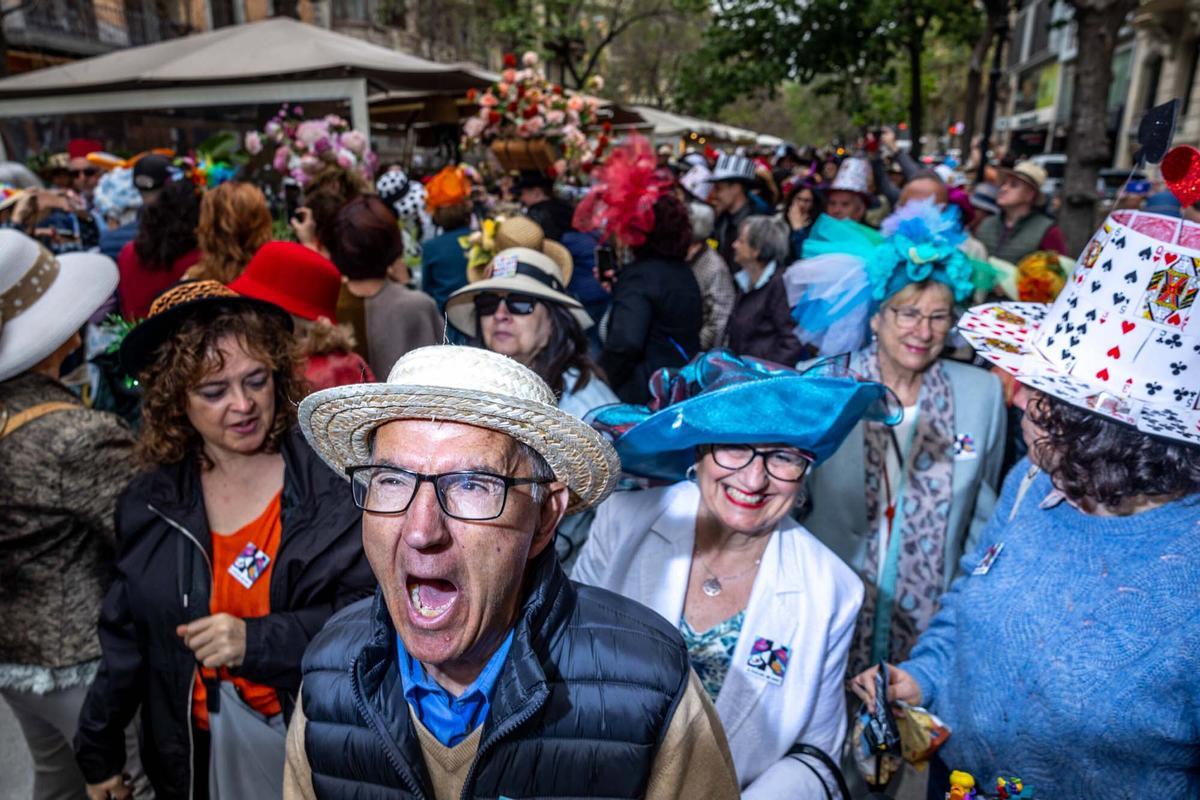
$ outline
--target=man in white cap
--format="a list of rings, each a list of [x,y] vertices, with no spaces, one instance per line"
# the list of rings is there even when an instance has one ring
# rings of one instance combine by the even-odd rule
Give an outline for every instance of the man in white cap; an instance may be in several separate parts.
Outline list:
[[[721,154],[711,176],[707,180],[713,186],[709,200],[717,214],[715,237],[718,242],[718,250],[727,264],[735,264],[733,244],[745,219],[757,213],[749,194],[755,178],[755,164],[750,158],[735,154]]]
[[[1031,161],[1021,161],[1009,170],[1001,170],[1001,182],[995,201],[1001,212],[983,220],[975,230],[975,235],[984,245],[991,256],[1015,264],[1030,253],[1047,250],[1066,255],[1066,247],[1063,234],[1052,218],[1036,207],[1042,200],[1041,189],[1047,177],[1046,170]]]
[[[739,791],[720,721],[690,667],[683,641],[673,627],[641,605],[605,591],[568,582],[550,545],[563,513],[590,509],[612,491],[621,467],[613,449],[592,427],[556,408],[554,394],[533,372],[511,359],[482,349],[435,346],[412,351],[397,362],[387,383],[341,387],[312,394],[300,405],[300,423],[313,448],[334,468],[347,474],[355,501],[363,510],[363,547],[381,586],[375,598],[357,603],[332,618],[305,653],[303,690],[289,730],[285,798],[437,798],[479,797],[736,798]]]

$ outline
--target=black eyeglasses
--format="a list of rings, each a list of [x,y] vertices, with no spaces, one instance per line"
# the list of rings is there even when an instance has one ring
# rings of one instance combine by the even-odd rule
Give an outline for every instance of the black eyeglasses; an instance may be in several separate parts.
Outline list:
[[[475,294],[473,302],[477,315],[484,317],[494,315],[498,309],[501,302],[504,302],[509,313],[518,316],[530,315],[540,301],[537,297],[531,295],[516,293],[511,293],[503,295],[487,292]]]
[[[74,177],[85,176],[93,176],[97,172],[95,168],[84,168],[82,169],[73,169],[69,170],[69,174]]]
[[[399,514],[408,510],[422,482],[432,482],[441,509],[448,517],[466,521],[484,521],[498,518],[505,509],[508,491],[512,486],[551,483],[551,480],[507,477],[479,471],[466,471],[437,474],[424,474],[396,467],[366,465],[348,468],[354,502],[363,511],[380,514]]]
[[[711,445],[708,449],[717,465],[729,470],[739,470],[749,465],[757,457],[762,457],[768,475],[781,481],[796,482],[801,480],[814,459],[812,455],[799,450],[789,449],[779,449],[761,450],[749,445],[722,445]]]

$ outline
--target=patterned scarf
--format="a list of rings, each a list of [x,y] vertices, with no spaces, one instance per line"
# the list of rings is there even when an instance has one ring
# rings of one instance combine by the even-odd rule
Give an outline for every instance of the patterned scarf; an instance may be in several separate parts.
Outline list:
[[[870,536],[863,572],[866,591],[851,650],[848,675],[854,675],[882,658],[894,663],[904,661],[938,609],[938,601],[943,589],[946,533],[950,505],[952,501],[954,422],[953,394],[944,368],[936,361],[923,375],[916,427],[909,452],[898,457],[904,471],[902,496],[897,506],[894,534],[900,536],[893,595],[882,598],[877,576],[888,554],[879,552],[878,530],[881,517],[885,514],[888,500],[884,480],[888,450],[894,448],[892,433],[885,424],[864,422],[866,506]],[[853,356],[852,368],[867,379],[880,380],[877,344],[873,342]],[[887,640],[887,652],[873,652],[877,612],[890,616]]]

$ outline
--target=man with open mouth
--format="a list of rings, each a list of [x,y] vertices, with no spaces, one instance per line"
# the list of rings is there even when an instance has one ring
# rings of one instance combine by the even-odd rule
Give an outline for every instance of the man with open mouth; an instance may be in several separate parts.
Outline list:
[[[352,605],[331,619],[305,654],[301,699],[289,727],[285,798],[467,798],[474,797],[737,798],[738,789],[728,745],[714,708],[692,670],[679,632],[645,607],[606,591],[568,582],[550,545],[562,515],[594,507],[612,491],[621,467],[611,444],[586,424],[558,409],[553,392],[530,370],[509,358],[481,349],[441,346],[417,349],[398,360],[387,382],[334,388],[311,395],[300,406],[301,425],[314,449],[336,470],[347,475],[355,502],[363,511],[363,547],[380,584],[375,598]]]

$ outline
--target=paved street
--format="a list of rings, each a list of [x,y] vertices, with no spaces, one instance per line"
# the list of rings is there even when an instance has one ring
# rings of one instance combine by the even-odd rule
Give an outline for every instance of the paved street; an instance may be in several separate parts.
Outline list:
[[[28,800],[32,793],[32,766],[29,754],[17,722],[6,702],[0,699],[0,800]]]

